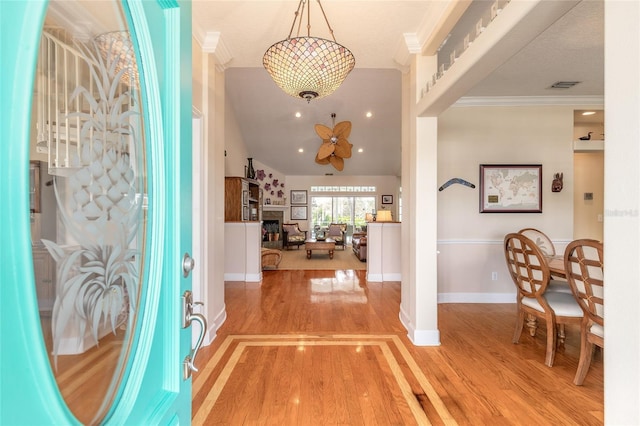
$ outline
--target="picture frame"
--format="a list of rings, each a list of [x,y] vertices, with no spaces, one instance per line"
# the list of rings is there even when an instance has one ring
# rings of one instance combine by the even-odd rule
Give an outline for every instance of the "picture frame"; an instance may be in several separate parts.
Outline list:
[[[249,191],[247,190],[243,190],[242,193],[242,204],[244,205],[248,205],[249,197]]]
[[[307,206],[291,206],[291,220],[307,220]]]
[[[307,191],[305,190],[291,190],[290,193],[290,201],[291,205],[306,205],[307,203]]]
[[[393,204],[393,195],[382,195],[381,198],[381,203],[384,204]]]
[[[480,164],[480,213],[542,213],[542,164]]]

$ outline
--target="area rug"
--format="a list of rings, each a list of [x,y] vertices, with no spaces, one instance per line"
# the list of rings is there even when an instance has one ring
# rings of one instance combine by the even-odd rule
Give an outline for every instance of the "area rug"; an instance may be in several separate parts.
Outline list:
[[[302,245],[299,249],[282,250],[282,259],[278,267],[278,270],[366,270],[366,262],[361,262],[353,252],[350,246],[346,246],[344,249],[338,248],[334,251],[333,259],[330,259],[327,250],[313,251],[311,259],[307,259],[306,255],[306,251]]]

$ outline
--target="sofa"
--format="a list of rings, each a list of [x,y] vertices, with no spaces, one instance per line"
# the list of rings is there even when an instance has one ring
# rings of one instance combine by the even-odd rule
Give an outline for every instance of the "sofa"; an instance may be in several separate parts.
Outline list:
[[[352,237],[352,250],[356,256],[360,261],[365,262],[367,257],[367,233],[354,233]]]
[[[287,250],[291,247],[296,246],[299,250],[299,246],[304,244],[307,239],[307,231],[300,230],[298,223],[288,223],[282,225],[283,229],[283,248]]]

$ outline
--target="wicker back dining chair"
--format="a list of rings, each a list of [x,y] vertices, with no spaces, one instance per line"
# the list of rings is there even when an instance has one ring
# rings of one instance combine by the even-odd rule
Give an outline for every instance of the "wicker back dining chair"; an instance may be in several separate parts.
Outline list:
[[[517,322],[513,337],[513,343],[519,342],[526,317],[530,335],[535,336],[537,325],[537,318],[544,319],[546,324],[546,351],[545,364],[550,367],[553,365],[557,343],[556,327],[560,324],[574,323],[578,324],[582,321],[583,313],[575,298],[571,294],[560,292],[546,292],[550,277],[549,269],[541,251],[533,241],[519,233],[510,233],[504,237],[504,250],[507,266],[517,290]]]
[[[567,278],[573,293],[584,313],[584,317],[581,326],[581,342],[579,363],[574,381],[575,385],[582,385],[590,366],[594,351],[594,344],[604,349],[604,316],[603,247],[603,243],[590,239],[579,239],[570,243],[565,250],[564,259]]]
[[[533,241],[545,257],[551,258],[557,256],[560,260],[562,255],[557,255],[555,247],[550,238],[543,232],[535,228],[524,228],[517,232]],[[552,279],[548,291],[557,291],[571,294],[570,286],[562,279],[565,277],[557,276],[551,278],[559,278],[564,282],[557,282],[557,280]]]

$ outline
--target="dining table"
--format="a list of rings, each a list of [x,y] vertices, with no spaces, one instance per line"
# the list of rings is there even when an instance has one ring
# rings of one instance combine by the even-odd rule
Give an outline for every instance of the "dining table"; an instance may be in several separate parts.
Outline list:
[[[554,256],[546,256],[544,257],[552,277],[566,278],[566,273],[564,261],[564,257],[561,255],[556,255]]]

